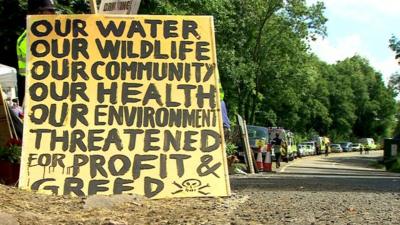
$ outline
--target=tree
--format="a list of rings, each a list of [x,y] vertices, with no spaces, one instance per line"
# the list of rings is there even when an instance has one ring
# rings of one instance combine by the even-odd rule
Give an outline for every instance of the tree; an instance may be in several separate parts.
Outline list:
[[[346,104],[350,104],[354,107],[346,108],[351,110],[346,112],[346,114],[353,113],[352,120],[347,119],[347,124],[352,126],[351,131],[355,137],[368,137],[381,138],[389,134],[394,125],[394,118],[396,111],[396,109],[393,91],[389,88],[385,87],[381,74],[376,72],[369,64],[367,60],[359,56],[355,56],[337,63],[336,68],[342,78],[347,82],[347,87],[351,87],[351,89],[340,89],[342,93],[347,93],[350,98],[345,101]],[[335,117],[343,121],[347,117],[345,117],[339,115]]]
[[[17,1],[13,0],[3,0],[0,6],[0,44],[0,63],[8,65],[17,68],[16,42],[19,36],[23,32],[25,25],[26,5],[26,1],[22,2]]]
[[[18,66],[17,61],[18,61],[16,53],[16,42],[18,38],[22,33],[26,26],[27,4],[27,0],[2,0],[2,3],[0,5],[0,16],[1,14],[0,23],[0,62],[7,65],[17,68]],[[56,6],[58,11],[64,14],[79,13],[86,13],[90,11],[88,4],[86,0],[59,0]]]
[[[321,61],[318,57],[309,52],[309,42],[326,35],[324,4],[320,2],[310,6],[303,0],[162,0],[145,0],[141,4],[138,14],[176,15],[210,15],[214,16],[218,65],[221,82],[225,92],[225,99],[231,119],[239,112],[249,123],[265,126],[281,126],[299,133],[304,137],[310,134],[327,135],[336,139],[348,140],[352,137],[372,137],[377,138],[389,135],[392,130],[397,109],[395,105],[394,90],[400,90],[400,74],[393,75],[389,87],[385,86],[379,73],[372,68],[367,60],[359,56],[348,58],[331,65]],[[0,12],[3,16],[0,20],[0,40],[4,43],[1,47],[0,62],[16,67],[15,42],[18,36],[25,28],[26,0],[4,0],[8,4],[0,4]],[[57,9],[63,13],[84,13],[89,12],[88,0],[58,0]],[[393,36],[390,41],[390,45],[400,58],[400,41]]]
[[[395,59],[399,59],[400,57],[400,41],[396,36],[392,35],[392,36],[389,40],[389,46],[396,54]],[[399,63],[400,65],[400,60]]]

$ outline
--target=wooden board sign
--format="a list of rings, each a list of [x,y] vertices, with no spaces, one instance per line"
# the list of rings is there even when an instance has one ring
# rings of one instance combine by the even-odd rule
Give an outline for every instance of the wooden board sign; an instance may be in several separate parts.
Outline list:
[[[100,5],[99,12],[101,14],[137,14],[140,4],[141,0],[102,0]]]
[[[79,195],[136,193],[151,198],[219,196],[231,195],[227,168],[220,106],[213,22],[213,18],[208,16],[157,16],[42,15],[28,17],[28,40],[29,44],[26,111],[21,169],[20,188],[62,195]]]

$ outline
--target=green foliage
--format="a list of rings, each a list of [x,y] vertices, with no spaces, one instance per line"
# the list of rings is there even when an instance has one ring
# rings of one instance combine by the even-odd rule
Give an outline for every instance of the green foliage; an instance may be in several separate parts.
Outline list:
[[[391,165],[390,168],[388,168],[389,171],[394,172],[398,172],[399,174],[400,170],[400,157],[399,155]]]
[[[0,147],[0,160],[2,160],[7,161],[13,163],[20,163],[21,153],[21,146],[13,145],[9,147]]]
[[[243,163],[234,163],[233,166],[233,171],[241,170],[242,171],[246,171],[247,169],[247,165]]]
[[[336,85],[345,84],[338,87],[337,98],[333,99],[336,103],[342,107],[342,112],[334,110],[332,111],[336,113],[334,122],[340,130],[337,134],[352,134],[356,137],[372,137],[376,139],[389,136],[394,125],[394,116],[396,112],[395,96],[393,90],[384,86],[382,75],[375,71],[369,64],[367,60],[359,56],[355,56],[337,63],[335,66],[338,73],[337,76],[340,82]]]
[[[309,43],[326,35],[326,24],[327,19],[324,15],[325,5],[321,2],[317,2],[313,5],[308,5],[305,0],[201,0],[146,0],[141,3],[139,14],[178,15],[213,15],[215,25],[218,66],[221,82],[225,92],[225,99],[231,119],[237,113],[243,116],[247,123],[264,126],[281,126],[300,134],[299,140],[307,140],[311,134],[329,136],[334,140],[348,140],[359,137],[371,137],[377,139],[390,136],[394,128],[397,110],[394,91],[399,89],[400,75],[394,76],[389,88],[385,86],[379,73],[374,70],[366,59],[357,55],[331,65],[322,62],[309,51]],[[3,0],[8,4],[0,4],[0,43],[0,62],[16,67],[15,43],[18,36],[25,28],[26,0]],[[58,0],[57,6],[60,13],[82,13],[89,12],[88,0]],[[393,36],[389,43],[399,58],[400,42]]]
[[[389,82],[389,87],[398,94],[400,90],[400,72],[396,71],[398,72],[395,72],[395,73],[391,75]]]
[[[2,0],[0,7],[0,44],[0,63],[11,66],[17,68],[16,42],[19,36],[25,30],[26,24],[27,4],[27,0]],[[86,13],[91,12],[87,0],[58,0],[56,5],[58,13],[67,14],[75,13],[77,14],[82,13]]]
[[[227,142],[226,145],[226,152],[228,156],[233,155],[235,155],[237,152],[238,147],[234,144],[230,142]]]
[[[0,63],[8,65],[13,67],[17,67],[16,42],[18,37],[23,31],[26,23],[25,18],[26,0],[24,5],[15,0],[3,0],[0,5],[0,44]]]
[[[396,54],[395,58],[398,59],[400,58],[400,41],[396,36],[392,35],[392,36],[389,40],[389,46]],[[400,65],[400,60],[399,63]]]

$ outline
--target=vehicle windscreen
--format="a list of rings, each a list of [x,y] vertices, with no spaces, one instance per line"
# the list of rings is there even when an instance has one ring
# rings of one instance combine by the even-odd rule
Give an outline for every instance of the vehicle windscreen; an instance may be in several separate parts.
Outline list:
[[[267,134],[267,129],[262,127],[248,126],[247,125],[248,133],[249,138],[256,139],[267,138],[268,132]]]

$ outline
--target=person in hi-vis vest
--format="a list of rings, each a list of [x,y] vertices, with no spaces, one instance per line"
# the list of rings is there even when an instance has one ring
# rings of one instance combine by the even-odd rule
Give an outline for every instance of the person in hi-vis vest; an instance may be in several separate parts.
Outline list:
[[[16,47],[18,59],[18,77],[17,75],[18,83],[18,96],[20,104],[22,104],[25,93],[25,86],[26,64],[26,52],[28,48],[27,44],[26,29],[19,37],[17,41],[17,45]],[[43,14],[55,14],[55,6],[53,0],[28,0],[28,15]]]

